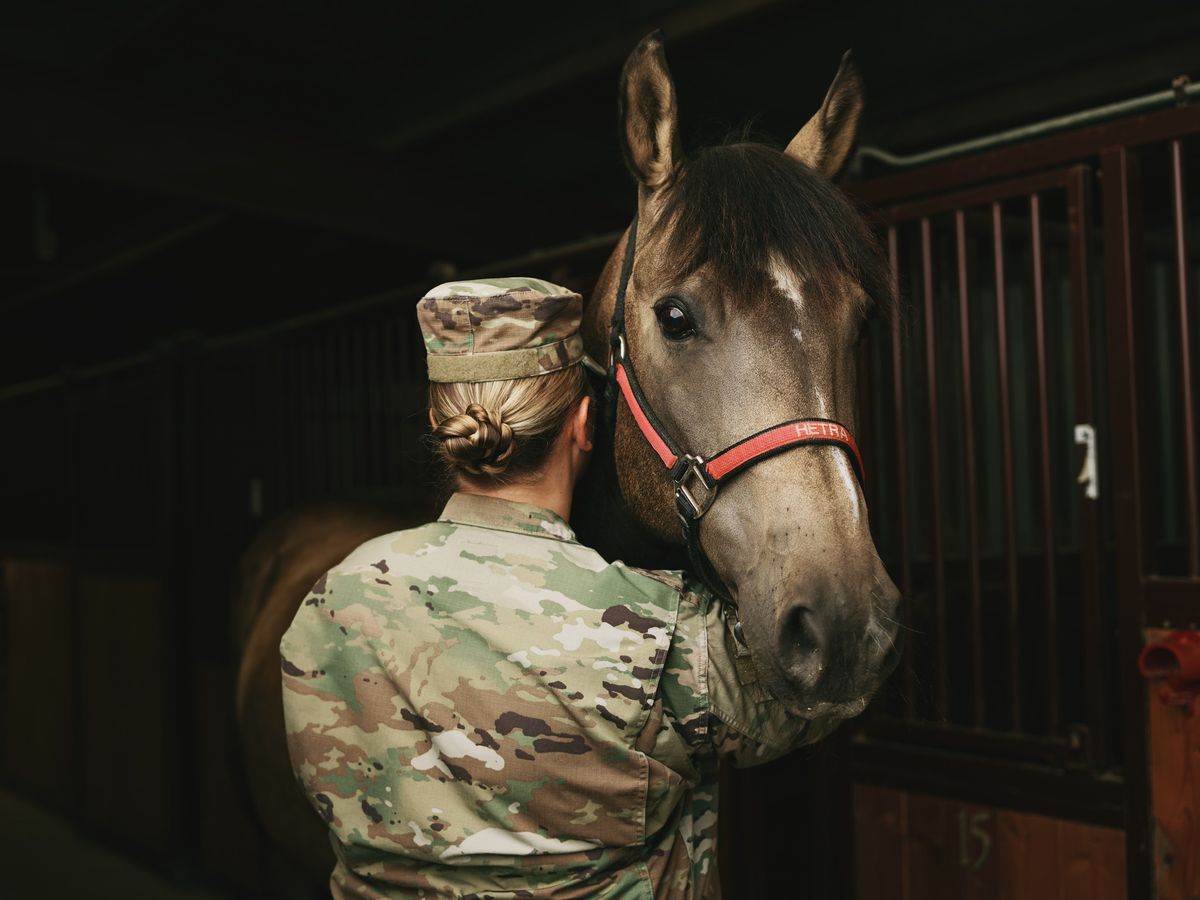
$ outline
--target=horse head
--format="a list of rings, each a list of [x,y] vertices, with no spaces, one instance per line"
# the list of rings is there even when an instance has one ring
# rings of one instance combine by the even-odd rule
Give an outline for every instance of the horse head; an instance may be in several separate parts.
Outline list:
[[[892,307],[895,292],[886,258],[866,223],[831,181],[849,154],[862,107],[861,86],[853,63],[844,59],[821,108],[782,151],[761,144],[738,143],[709,147],[685,159],[680,149],[675,91],[659,35],[650,35],[633,51],[622,73],[620,104],[624,157],[638,184],[638,217],[630,268],[622,263],[635,230],[628,232],[602,273],[584,325],[589,350],[598,360],[609,356],[609,322],[624,281],[624,350],[636,363],[641,390],[663,430],[690,453],[704,458],[776,423],[799,419],[835,420],[853,432],[857,425],[856,350],[865,317],[874,306]],[[895,665],[898,591],[883,567],[871,537],[865,501],[852,454],[839,445],[805,444],[762,458],[722,486],[698,525],[699,545],[738,610],[744,638],[766,687],[798,715],[844,717],[858,713]],[[681,539],[675,484],[625,402],[618,402],[611,464],[626,510],[646,540],[678,545]]]

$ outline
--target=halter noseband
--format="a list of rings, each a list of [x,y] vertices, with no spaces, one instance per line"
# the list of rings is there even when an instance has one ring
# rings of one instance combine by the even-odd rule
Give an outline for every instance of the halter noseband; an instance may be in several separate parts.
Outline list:
[[[724,603],[733,620],[733,632],[741,643],[745,644],[735,602],[705,555],[699,541],[699,522],[715,500],[720,487],[740,472],[769,457],[799,445],[835,446],[846,453],[861,485],[864,479],[864,468],[860,452],[850,431],[835,421],[819,418],[794,419],[762,430],[733,444],[708,458],[684,452],[655,415],[639,385],[628,350],[625,327],[625,299],[633,267],[639,218],[635,213],[629,232],[610,328],[610,359],[606,397],[607,413],[615,431],[617,394],[623,397],[640,431],[667,469],[674,484],[676,508],[681,521],[683,537],[692,569]],[[697,496],[697,488],[703,488],[703,493]]]

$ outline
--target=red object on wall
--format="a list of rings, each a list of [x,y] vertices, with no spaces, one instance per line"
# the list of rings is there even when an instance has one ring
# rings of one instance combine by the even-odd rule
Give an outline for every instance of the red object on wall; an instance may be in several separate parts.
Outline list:
[[[1200,631],[1174,631],[1166,634],[1163,638],[1146,643],[1139,655],[1138,667],[1145,678],[1155,680],[1163,680],[1158,692],[1159,699],[1169,705],[1186,707],[1193,713],[1200,711]]]

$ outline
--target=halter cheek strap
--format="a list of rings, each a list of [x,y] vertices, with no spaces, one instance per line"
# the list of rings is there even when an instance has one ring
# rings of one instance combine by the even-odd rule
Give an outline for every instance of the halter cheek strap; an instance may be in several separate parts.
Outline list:
[[[740,623],[736,616],[736,605],[701,548],[699,538],[699,521],[712,505],[722,485],[744,470],[763,460],[797,446],[834,446],[846,453],[861,484],[865,473],[860,451],[850,431],[836,421],[820,418],[799,418],[772,426],[738,441],[708,458],[684,452],[654,413],[639,385],[627,347],[624,308],[635,253],[638,219],[635,213],[627,241],[610,330],[610,362],[606,395],[606,413],[615,430],[617,397],[623,397],[638,428],[662,462],[674,483],[676,505],[690,562],[695,572],[726,605],[726,609],[732,613],[734,635],[744,644]]]

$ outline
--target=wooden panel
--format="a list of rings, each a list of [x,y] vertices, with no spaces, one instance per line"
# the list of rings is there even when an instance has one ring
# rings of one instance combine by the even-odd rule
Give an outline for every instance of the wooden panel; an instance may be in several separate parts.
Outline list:
[[[907,819],[907,795],[902,792],[869,785],[856,785],[854,789],[855,823],[855,867],[858,900],[909,900],[905,847]]]
[[[2,569],[3,657],[0,661],[0,748],[4,780],[39,800],[63,810],[71,808],[73,727],[72,678],[73,657],[70,621],[70,571],[65,563],[11,558],[0,561]]]
[[[1151,685],[1148,699],[1149,764],[1153,811],[1155,822],[1154,853],[1157,896],[1163,900],[1189,900],[1200,895],[1200,715],[1191,714],[1187,708],[1163,704],[1157,697],[1157,685]],[[1146,641],[1160,640],[1171,632],[1161,630],[1147,630]]]
[[[855,789],[856,823],[856,872],[858,900],[960,900],[964,898],[990,898],[1002,900],[1125,900],[1125,839],[1122,831],[996,808],[961,803],[956,800],[858,784]]]
[[[262,869],[263,850],[260,829],[255,820],[243,776],[230,764],[234,754],[233,678],[226,667],[218,664],[205,664],[196,673],[196,719],[194,732],[197,740],[197,849],[202,866],[206,871],[254,896],[261,896],[265,890]]]
[[[1059,828],[1061,821],[1049,817],[1001,811],[996,818],[997,894],[998,900],[1058,900],[1062,895],[1062,880],[1060,876],[1061,854]]]
[[[1060,831],[1062,854],[1062,898],[1086,897],[1098,900],[1123,900],[1126,896],[1125,838],[1123,832],[1094,826],[1076,825],[1069,827],[1063,826]]]
[[[117,844],[165,858],[173,833],[169,814],[166,724],[167,699],[163,680],[165,660],[162,636],[161,589],[156,579],[141,577],[83,576],[79,581],[84,757],[84,816],[87,826]]]
[[[916,898],[995,898],[994,817],[989,809],[942,798],[915,794],[908,797],[907,853],[909,870],[909,896]]]

